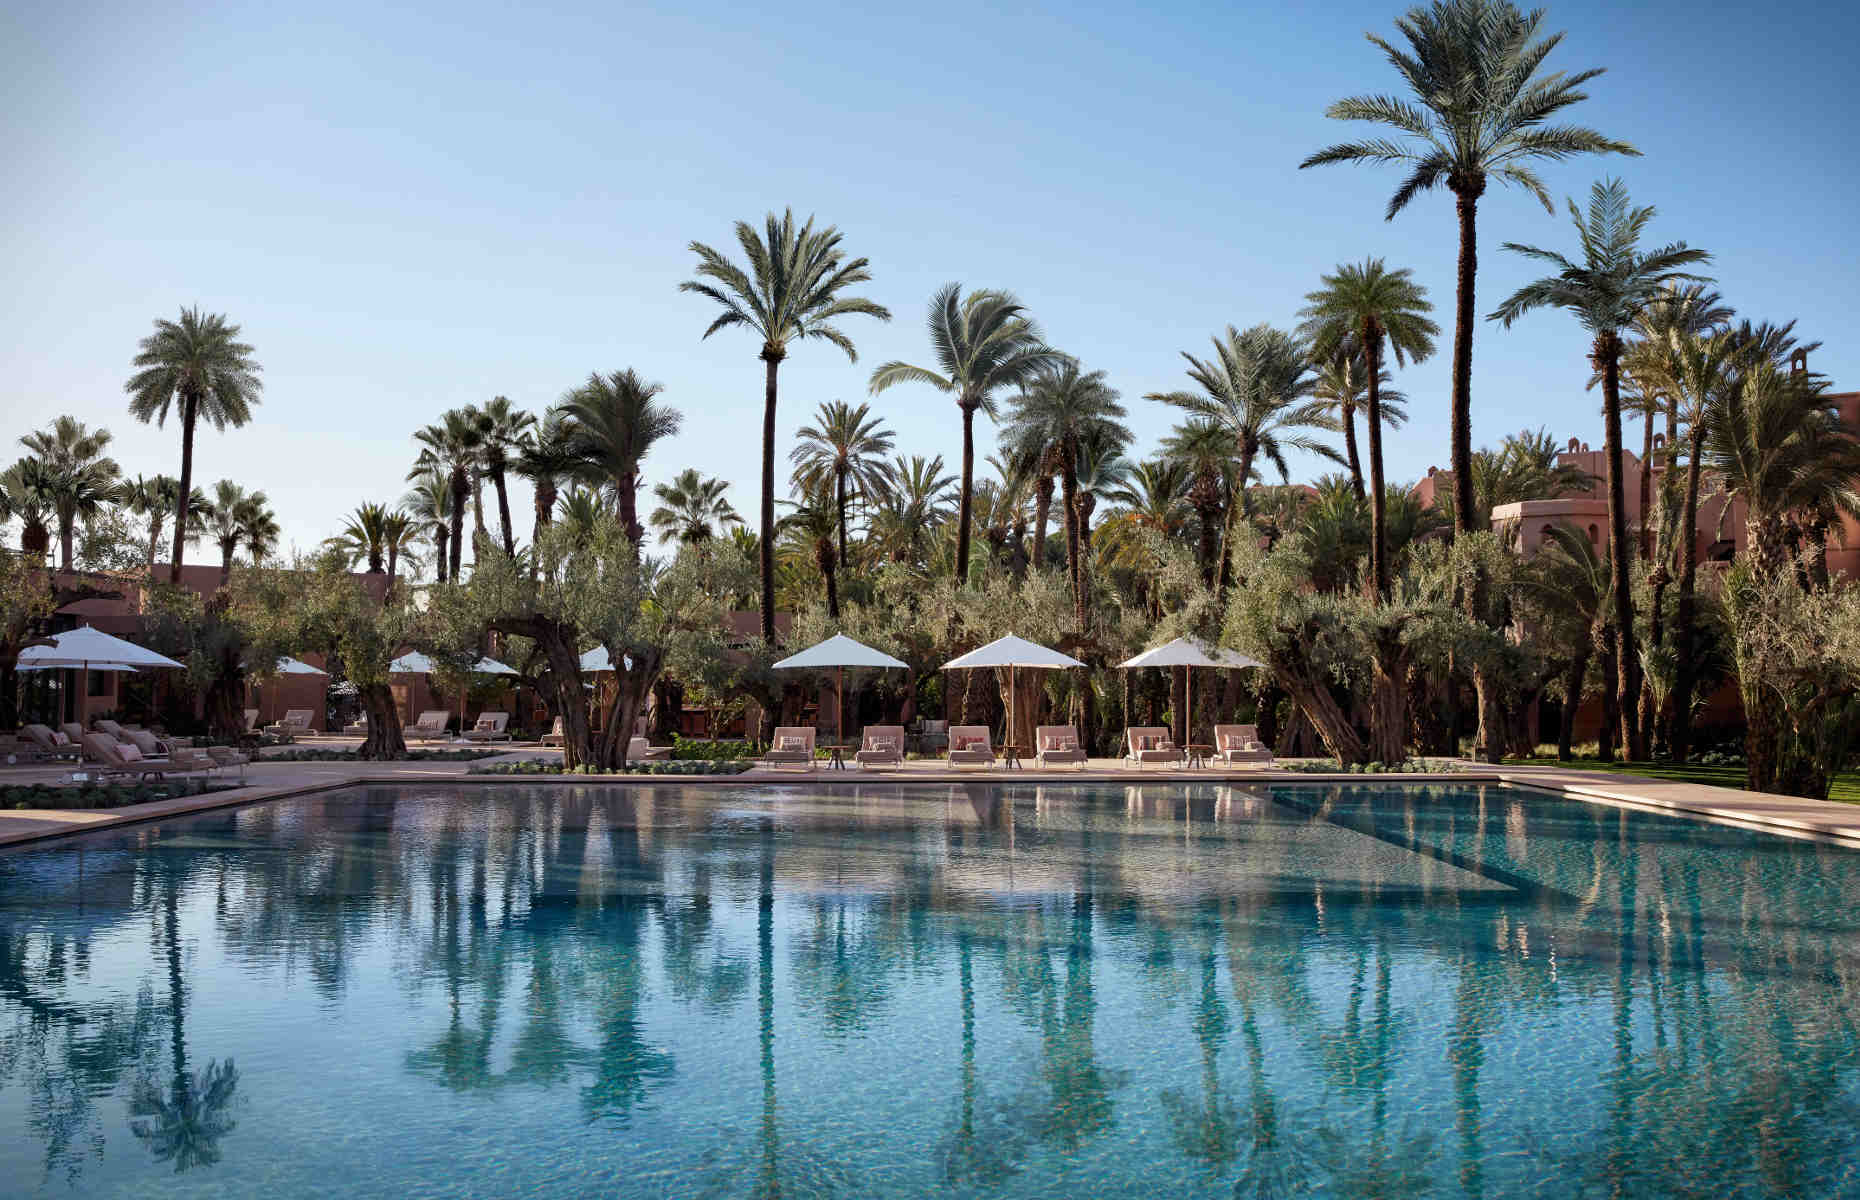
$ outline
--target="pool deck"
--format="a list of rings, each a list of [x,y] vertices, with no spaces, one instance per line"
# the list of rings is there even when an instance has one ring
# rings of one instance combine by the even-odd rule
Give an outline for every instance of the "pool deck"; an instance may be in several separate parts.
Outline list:
[[[1462,764],[1464,770],[1450,774],[1387,774],[1371,776],[1248,768],[1132,769],[1113,759],[1094,759],[1083,768],[953,769],[941,761],[910,762],[894,768],[801,771],[760,767],[732,776],[626,776],[471,775],[471,765],[555,758],[560,751],[519,744],[500,757],[464,762],[254,762],[245,785],[209,794],[104,810],[0,810],[0,846],[364,784],[434,783],[649,786],[672,783],[678,786],[930,784],[965,782],[1014,783],[1210,784],[1243,785],[1350,783],[1494,782],[1530,787],[1606,804],[1667,811],[1789,835],[1831,838],[1860,844],[1860,806],[1543,765]],[[0,767],[0,785],[57,781],[65,772],[61,767]],[[353,749],[355,739],[326,738],[310,744],[310,748]]]

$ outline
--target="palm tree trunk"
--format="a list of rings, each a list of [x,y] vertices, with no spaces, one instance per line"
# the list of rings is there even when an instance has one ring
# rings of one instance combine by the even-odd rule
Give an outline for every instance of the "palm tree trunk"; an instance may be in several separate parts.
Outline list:
[[[234,546],[229,543],[222,543],[222,570],[219,583],[219,588],[223,589],[229,584],[230,574],[234,553]]]
[[[1077,479],[1074,467],[1075,458],[1069,445],[1067,457],[1061,471],[1062,501],[1065,532],[1068,580],[1074,593],[1075,611],[1080,614],[1079,621],[1081,632],[1083,628],[1083,603],[1080,585],[1080,572],[1081,550],[1079,537],[1077,499]]]
[[[504,468],[500,466],[492,472],[491,476],[496,492],[503,547],[507,555],[514,556],[515,551],[513,530]]]
[[[1250,520],[1252,513],[1248,484],[1257,447],[1244,441],[1240,451],[1237,486],[1239,497],[1240,514],[1243,521]]]
[[[184,394],[181,403],[181,416],[183,443],[182,458],[175,518],[176,525],[169,581],[171,585],[180,585],[188,520],[188,502],[191,492],[194,439],[197,410],[197,398]]]
[[[59,513],[61,569],[68,571],[72,568],[74,553],[74,541],[75,515],[69,516]]]
[[[450,516],[450,578],[456,581],[460,575],[466,502],[470,492],[470,483],[462,466],[453,470],[451,478],[452,505]]]
[[[1598,337],[1595,355],[1602,374],[1604,398],[1604,448],[1610,536],[1610,550],[1620,714],[1622,725],[1622,745],[1629,760],[1645,759],[1645,751],[1639,721],[1640,670],[1636,649],[1629,549],[1626,524],[1619,380],[1619,340],[1612,333]]]
[[[1055,484],[1050,474],[1038,476],[1035,482],[1035,522],[1031,562],[1036,569],[1044,569],[1046,556],[1045,551],[1051,503]]]
[[[1653,524],[1651,517],[1652,503],[1652,481],[1651,464],[1653,453],[1653,438],[1654,412],[1650,406],[1646,411],[1643,424],[1643,449],[1639,485],[1640,532],[1639,539],[1640,554],[1643,560],[1651,560],[1653,553],[1653,543],[1652,538]]]
[[[1347,464],[1355,496],[1359,501],[1365,498],[1364,478],[1359,460],[1354,420],[1355,406],[1347,401],[1339,404],[1344,439]],[[1372,397],[1377,387],[1375,369],[1371,367],[1369,386]]]
[[[1696,525],[1702,466],[1700,461],[1704,429],[1703,420],[1695,420],[1688,441],[1688,460],[1682,514],[1675,534],[1682,539],[1680,550],[1681,567],[1672,637],[1677,662],[1675,685],[1672,697],[1672,721],[1668,750],[1675,761],[1684,762],[1689,752],[1692,700],[1698,674],[1695,662],[1694,634],[1696,622],[1695,590],[1698,559]]]
[[[836,621],[840,618],[840,610],[837,587],[837,567],[832,549],[832,544],[829,540],[826,544],[826,553],[817,555],[817,561],[824,580],[829,619]]]
[[[1477,259],[1476,214],[1477,200],[1485,187],[1483,178],[1454,186],[1459,229],[1455,328],[1451,384],[1451,438],[1450,459],[1454,480],[1456,533],[1474,533],[1474,496],[1471,466],[1470,393],[1473,333],[1476,321],[1475,294]]]
[[[839,562],[843,563],[847,561],[847,509],[846,472],[844,466],[837,466],[835,470],[838,550]]]
[[[1197,507],[1199,529],[1198,552],[1204,579],[1210,587],[1214,587],[1218,559],[1220,530],[1218,526],[1223,509],[1213,504],[1204,504]]]
[[[1379,377],[1382,333],[1374,321],[1364,321],[1363,342],[1367,374],[1367,420],[1371,494],[1369,500],[1371,519],[1371,579],[1374,597],[1378,603],[1385,603],[1389,598],[1391,582],[1386,547],[1385,488],[1383,474]],[[1355,453],[1351,435],[1351,455],[1353,472]],[[1363,495],[1360,477],[1357,483],[1358,496]]]
[[[1557,757],[1559,761],[1569,761],[1573,756],[1573,732],[1575,719],[1582,699],[1583,685],[1591,655],[1589,647],[1585,644],[1576,647],[1564,680],[1565,697],[1560,716],[1557,746]]]
[[[645,532],[637,518],[637,499],[638,477],[636,472],[629,472],[616,479],[618,519],[628,538],[633,544],[636,557]]]
[[[775,641],[774,551],[775,454],[778,368],[782,355],[779,349],[766,345],[761,355],[765,362],[765,400],[760,508],[760,612],[761,632],[766,645],[773,646]]]
[[[390,592],[397,576],[399,549],[398,543],[390,543],[387,548],[387,565],[388,587]]]
[[[158,507],[151,515],[149,534],[145,566],[145,573],[152,577],[157,544],[159,543],[166,514]]]
[[[966,586],[970,559],[972,500],[972,487],[974,460],[973,429],[974,408],[965,401],[959,400],[962,424],[962,459],[958,517],[956,573],[958,586]]]
[[[435,569],[437,582],[444,583],[448,578],[448,546],[450,538],[449,531],[443,524],[436,527],[434,535],[436,548]]]

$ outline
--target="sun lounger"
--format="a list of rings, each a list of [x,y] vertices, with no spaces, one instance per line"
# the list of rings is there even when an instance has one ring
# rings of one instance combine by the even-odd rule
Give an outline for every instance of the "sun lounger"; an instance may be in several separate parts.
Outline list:
[[[1185,753],[1170,740],[1169,731],[1163,727],[1130,727],[1126,729],[1127,751],[1125,762],[1140,769],[1146,765],[1182,765],[1185,761]]]
[[[312,731],[313,710],[287,710],[285,717],[280,721],[266,727],[264,731],[284,741],[290,741],[300,736],[308,736]]]
[[[904,761],[904,731],[902,726],[867,726],[863,732],[861,748],[854,756],[856,762],[863,767],[902,765]]]
[[[948,731],[949,745],[947,760],[952,769],[959,765],[993,766],[997,760],[991,745],[990,732],[988,726],[960,726],[952,725]]]
[[[507,730],[509,714],[504,712],[485,711],[481,713],[472,728],[464,731],[463,735],[467,740],[476,741],[511,740],[511,736]]]
[[[134,742],[121,743],[106,733],[85,734],[82,744],[85,756],[99,774],[105,776],[133,776],[143,779],[164,779],[167,775],[205,773],[216,769],[217,765],[207,754],[190,749],[176,747],[166,756],[148,758]]]
[[[1082,770],[1088,761],[1087,752],[1080,744],[1076,729],[1071,725],[1041,726],[1036,728],[1037,764],[1042,767],[1068,763],[1075,764]]]
[[[403,729],[403,739],[425,741],[445,738],[450,717],[448,710],[427,710],[422,712],[417,722]]]
[[[231,747],[219,746],[206,747],[205,753],[222,769],[238,768],[242,783],[246,778],[246,766],[251,760],[250,755]]]
[[[343,727],[343,735],[361,736],[365,737],[369,729],[369,718],[365,712],[357,720],[350,722]]]
[[[65,722],[60,725],[59,730],[74,744],[81,744],[86,732],[80,723],[72,722]]]
[[[1269,765],[1275,761],[1272,751],[1261,742],[1255,725],[1215,725],[1214,730],[1216,756],[1229,765],[1244,763],[1259,763]]]
[[[62,731],[55,731],[43,724],[32,723],[21,727],[20,733],[39,755],[55,759],[67,759],[75,761],[81,756],[81,744],[70,740]]]
[[[125,729],[121,724],[113,720],[105,719],[99,719],[92,722],[95,730],[106,733],[116,738],[119,742],[125,739]]]
[[[550,731],[541,738],[541,744],[545,746],[565,746],[565,734],[564,719],[558,715],[554,720]]]
[[[759,761],[765,766],[798,766],[809,771],[815,770],[814,751],[817,731],[812,727],[777,727],[775,731],[771,746]]]
[[[675,747],[669,746],[654,746],[644,736],[635,736],[628,741],[627,761],[655,761],[669,759]]]
[[[245,708],[243,712],[245,725],[242,732],[246,734],[256,734],[261,732],[257,722],[261,711],[257,708]]]

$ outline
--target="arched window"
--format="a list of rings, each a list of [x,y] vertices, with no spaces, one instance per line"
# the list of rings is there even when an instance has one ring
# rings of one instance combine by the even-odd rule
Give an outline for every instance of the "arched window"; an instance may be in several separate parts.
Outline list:
[[[1594,524],[1589,524],[1587,532],[1588,538],[1592,545],[1599,545],[1599,528]]]

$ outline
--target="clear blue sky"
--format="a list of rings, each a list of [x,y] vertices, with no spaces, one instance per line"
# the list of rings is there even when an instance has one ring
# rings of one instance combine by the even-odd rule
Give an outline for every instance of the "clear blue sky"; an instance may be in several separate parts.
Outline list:
[[[686,414],[685,432],[648,462],[649,482],[690,466],[736,481],[738,507],[754,512],[762,370],[743,334],[699,338],[712,310],[675,288],[690,272],[689,240],[728,243],[731,222],[786,205],[838,225],[875,274],[867,293],[894,310],[890,325],[853,319],[857,366],[823,343],[799,348],[782,371],[781,447],[820,400],[862,398],[872,364],[927,356],[922,309],[945,280],[1015,289],[1059,345],[1106,372],[1126,396],[1143,450],[1172,422],[1142,394],[1180,385],[1181,358],[1227,324],[1289,323],[1322,270],[1372,253],[1416,269],[1450,326],[1455,225],[1448,195],[1425,196],[1390,224],[1381,215],[1397,176],[1375,168],[1294,169],[1305,153],[1351,132],[1320,114],[1337,96],[1395,86],[1364,30],[1391,31],[1399,4],[942,7],[881,12],[872,6],[399,6],[15,5],[0,20],[0,97],[8,173],[0,247],[8,271],[0,361],[10,439],[64,411],[115,430],[118,458],[131,473],[178,470],[178,433],[133,424],[120,387],[151,320],[195,303],[241,322],[267,372],[256,424],[200,439],[196,475],[264,488],[291,542],[308,548],[359,502],[399,497],[415,430],[445,408],[502,394],[538,411],[591,371],[637,367]],[[1762,10],[1676,0],[1630,5],[1554,2],[1549,24],[1569,34],[1551,67],[1609,67],[1573,117],[1640,146],[1645,158],[1580,161],[1545,171],[1559,197],[1620,171],[1637,201],[1660,207],[1653,235],[1710,249],[1721,290],[1743,314],[1783,320],[1828,343],[1813,362],[1844,390],[1859,388],[1860,151],[1856,5],[1776,3]],[[1542,312],[1509,331],[1482,324],[1475,355],[1474,440],[1536,425],[1600,441],[1582,334],[1568,316]],[[1482,205],[1482,313],[1527,276],[1502,240],[1568,247],[1568,223],[1517,191],[1494,191]],[[1446,457],[1447,355],[1402,373],[1415,419],[1389,441],[1391,479],[1412,479]],[[959,456],[954,405],[924,389],[896,388],[876,401],[908,451]],[[512,498],[527,529],[528,495]]]

